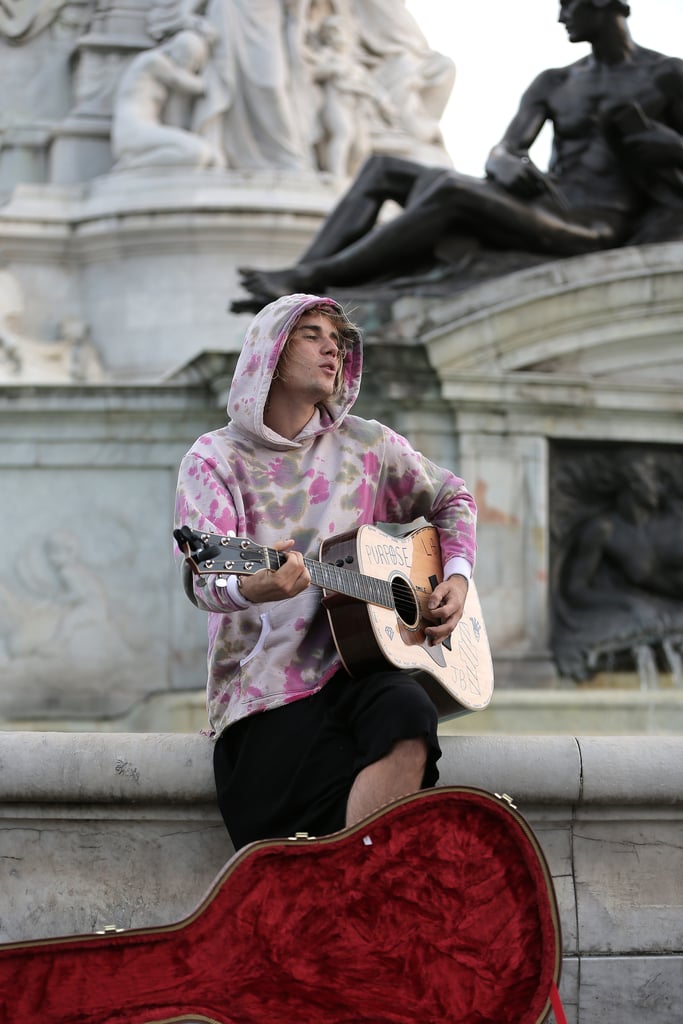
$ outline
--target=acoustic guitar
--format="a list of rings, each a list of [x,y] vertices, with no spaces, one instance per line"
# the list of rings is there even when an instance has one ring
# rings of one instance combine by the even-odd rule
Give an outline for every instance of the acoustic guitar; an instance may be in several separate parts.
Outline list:
[[[358,676],[386,665],[413,672],[434,702],[442,719],[484,709],[491,700],[494,684],[493,668],[487,633],[475,584],[471,580],[463,614],[451,637],[441,644],[431,645],[424,629],[436,623],[427,606],[429,597],[443,577],[438,531],[432,526],[421,527],[404,536],[394,536],[373,525],[366,525],[322,542],[318,559],[303,558],[313,584],[320,587],[337,651],[348,674]],[[286,554],[254,543],[251,539],[196,531],[185,525],[173,534],[192,571],[199,576],[251,575],[262,569],[276,570],[286,561]]]

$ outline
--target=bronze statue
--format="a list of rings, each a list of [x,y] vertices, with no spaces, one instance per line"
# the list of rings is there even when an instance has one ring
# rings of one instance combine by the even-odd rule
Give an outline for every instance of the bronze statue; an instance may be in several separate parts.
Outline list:
[[[561,0],[559,17],[572,42],[589,41],[592,53],[567,67],[542,71],[523,95],[519,109],[501,141],[492,149],[486,164],[486,177],[481,179],[392,157],[372,156],[296,265],[279,270],[240,269],[244,287],[262,303],[284,293],[352,286],[407,273],[436,263],[445,246],[458,245],[466,263],[469,244],[485,246],[494,251],[516,251],[561,257],[635,243],[683,236],[683,61],[640,47],[633,41],[626,21],[631,9],[621,0]],[[554,144],[548,173],[540,172],[527,153],[547,120],[554,126]],[[387,223],[375,224],[386,199],[396,200],[404,209]]]

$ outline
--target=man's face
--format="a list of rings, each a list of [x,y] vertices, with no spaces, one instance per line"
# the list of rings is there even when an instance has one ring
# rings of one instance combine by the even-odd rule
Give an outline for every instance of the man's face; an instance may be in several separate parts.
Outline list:
[[[599,8],[593,4],[592,0],[561,0],[560,4],[559,21],[564,24],[570,41],[575,42],[591,42],[597,29],[602,26],[607,8]]]
[[[303,313],[290,334],[278,365],[278,382],[286,389],[306,396],[315,403],[333,395],[336,389],[337,376],[343,356],[343,344],[335,322],[317,310]]]

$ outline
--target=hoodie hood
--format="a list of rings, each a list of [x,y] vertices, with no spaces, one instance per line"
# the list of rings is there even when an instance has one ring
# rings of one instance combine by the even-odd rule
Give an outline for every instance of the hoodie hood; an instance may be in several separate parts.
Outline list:
[[[247,437],[256,439],[270,448],[289,449],[300,447],[304,438],[315,436],[337,427],[345,417],[355,402],[359,391],[362,371],[362,344],[360,332],[348,319],[342,307],[331,298],[305,294],[294,294],[279,298],[262,309],[250,324],[235,369],[229,393],[227,409],[232,427]],[[288,336],[298,319],[306,310],[318,305],[329,305],[332,311],[341,314],[348,326],[345,336],[347,350],[344,360],[344,382],[341,393],[328,400],[319,409],[319,414],[297,439],[291,440],[282,437],[264,424],[264,411],[276,366]]]

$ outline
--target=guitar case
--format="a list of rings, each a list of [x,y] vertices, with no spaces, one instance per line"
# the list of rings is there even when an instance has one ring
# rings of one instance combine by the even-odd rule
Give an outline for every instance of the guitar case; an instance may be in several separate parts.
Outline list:
[[[243,848],[226,865],[199,906],[185,919],[163,927],[0,945],[0,1021],[4,1024],[155,1024],[186,1021],[227,1024],[542,1024],[553,1007],[557,1024],[566,1023],[557,992],[561,958],[560,928],[552,881],[541,849],[526,821],[503,799],[473,788],[437,787],[393,802],[355,826],[327,837],[261,841]]]

